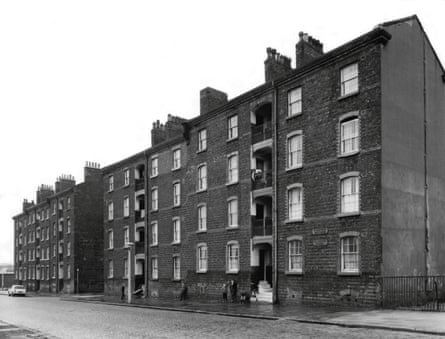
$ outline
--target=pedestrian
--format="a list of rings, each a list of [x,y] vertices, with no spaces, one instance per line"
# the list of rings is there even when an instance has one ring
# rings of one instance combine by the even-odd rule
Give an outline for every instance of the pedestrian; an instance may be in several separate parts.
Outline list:
[[[231,280],[230,284],[231,302],[233,303],[237,301],[237,282],[235,280]]]
[[[223,285],[222,289],[223,289],[222,295],[223,299],[223,302],[226,303],[228,302],[228,288],[229,284],[228,282],[224,282]]]
[[[187,291],[188,289],[185,281],[183,280],[181,283],[180,299],[181,301],[186,299],[187,297]]]
[[[124,300],[125,298],[125,285],[122,285],[121,290],[121,300]]]

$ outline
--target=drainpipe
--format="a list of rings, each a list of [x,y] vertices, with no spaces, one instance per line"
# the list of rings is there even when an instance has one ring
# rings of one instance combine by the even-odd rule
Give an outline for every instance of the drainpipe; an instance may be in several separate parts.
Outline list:
[[[148,173],[148,154],[147,150],[144,151],[145,165],[144,174],[145,178],[144,183],[144,191],[145,209],[144,224],[145,222],[144,233],[144,244],[145,262],[144,266],[145,270],[144,280],[145,288],[144,294],[144,298],[148,298],[148,288],[149,280],[148,276],[149,272],[149,252],[148,239],[149,239],[148,235],[149,231],[148,222],[148,182],[149,178]]]
[[[424,250],[425,254],[425,274],[427,277],[430,273],[429,260],[429,239],[430,235],[429,212],[429,201],[428,197],[429,193],[428,182],[428,170],[427,143],[427,109],[426,68],[425,38],[423,38],[423,97],[424,135],[424,210],[425,246]]]
[[[278,304],[278,298],[278,258],[277,219],[277,119],[277,111],[278,95],[277,88],[272,80],[273,92],[272,121],[272,131],[273,153],[272,186],[272,192],[273,196],[272,203],[272,217],[273,239],[273,304]]]
[[[56,287],[56,293],[59,293],[59,239],[59,198],[56,198],[56,214],[55,212],[56,222],[55,224],[56,228],[56,267],[55,271]]]

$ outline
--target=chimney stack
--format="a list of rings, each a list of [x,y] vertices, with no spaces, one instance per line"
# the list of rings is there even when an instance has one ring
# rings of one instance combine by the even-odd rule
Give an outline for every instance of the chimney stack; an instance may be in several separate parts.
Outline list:
[[[66,175],[62,174],[61,176],[57,178],[55,185],[55,193],[58,193],[74,186],[75,186],[75,181],[74,176],[70,175]]]
[[[265,81],[268,82],[282,77],[289,73],[292,70],[291,65],[291,59],[279,53],[278,54],[276,50],[269,47],[266,50],[267,54],[267,58],[264,62],[265,66]]]
[[[54,194],[54,190],[52,186],[48,185],[43,185],[43,184],[37,188],[36,198],[37,204],[38,204],[42,202],[47,198],[53,195]]]
[[[184,130],[183,129],[183,123],[188,120],[178,116],[174,116],[168,113],[168,118],[165,124],[160,123],[160,121],[153,122],[151,133],[151,145],[154,146],[160,143],[165,141],[179,136],[183,134]]]
[[[206,87],[200,91],[200,115],[203,115],[217,108],[222,106],[228,102],[227,94],[221,91],[214,89],[210,87]]]
[[[33,206],[34,205],[34,201],[28,202],[27,198],[26,200],[25,198],[23,201],[23,212],[27,211],[25,210]]]
[[[299,41],[296,45],[296,67],[297,69],[302,66],[314,60],[323,55],[323,44],[319,40],[315,39],[311,36],[303,32],[299,32]]]
[[[101,180],[102,176],[102,172],[100,168],[100,164],[95,162],[86,161],[84,169],[84,181],[87,182]]]

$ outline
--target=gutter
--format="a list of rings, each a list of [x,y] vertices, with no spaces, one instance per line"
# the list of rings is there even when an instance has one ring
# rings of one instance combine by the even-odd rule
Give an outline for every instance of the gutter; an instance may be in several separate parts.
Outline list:
[[[272,214],[273,244],[273,304],[278,304],[278,257],[277,259],[278,254],[277,223],[277,216],[278,218],[277,209],[277,161],[278,163],[277,154],[277,127],[278,121],[277,117],[278,111],[277,107],[278,101],[278,91],[275,85],[274,81],[272,81],[273,91],[272,119],[272,123],[273,129],[272,133],[273,155],[273,164],[272,187],[273,194],[272,203]]]

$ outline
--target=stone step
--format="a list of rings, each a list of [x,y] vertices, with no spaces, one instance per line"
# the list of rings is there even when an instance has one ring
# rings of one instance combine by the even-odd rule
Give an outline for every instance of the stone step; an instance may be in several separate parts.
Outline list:
[[[257,301],[263,302],[267,302],[272,303],[273,299],[273,294],[270,292],[262,292],[264,293],[259,293],[256,295],[257,299]]]

